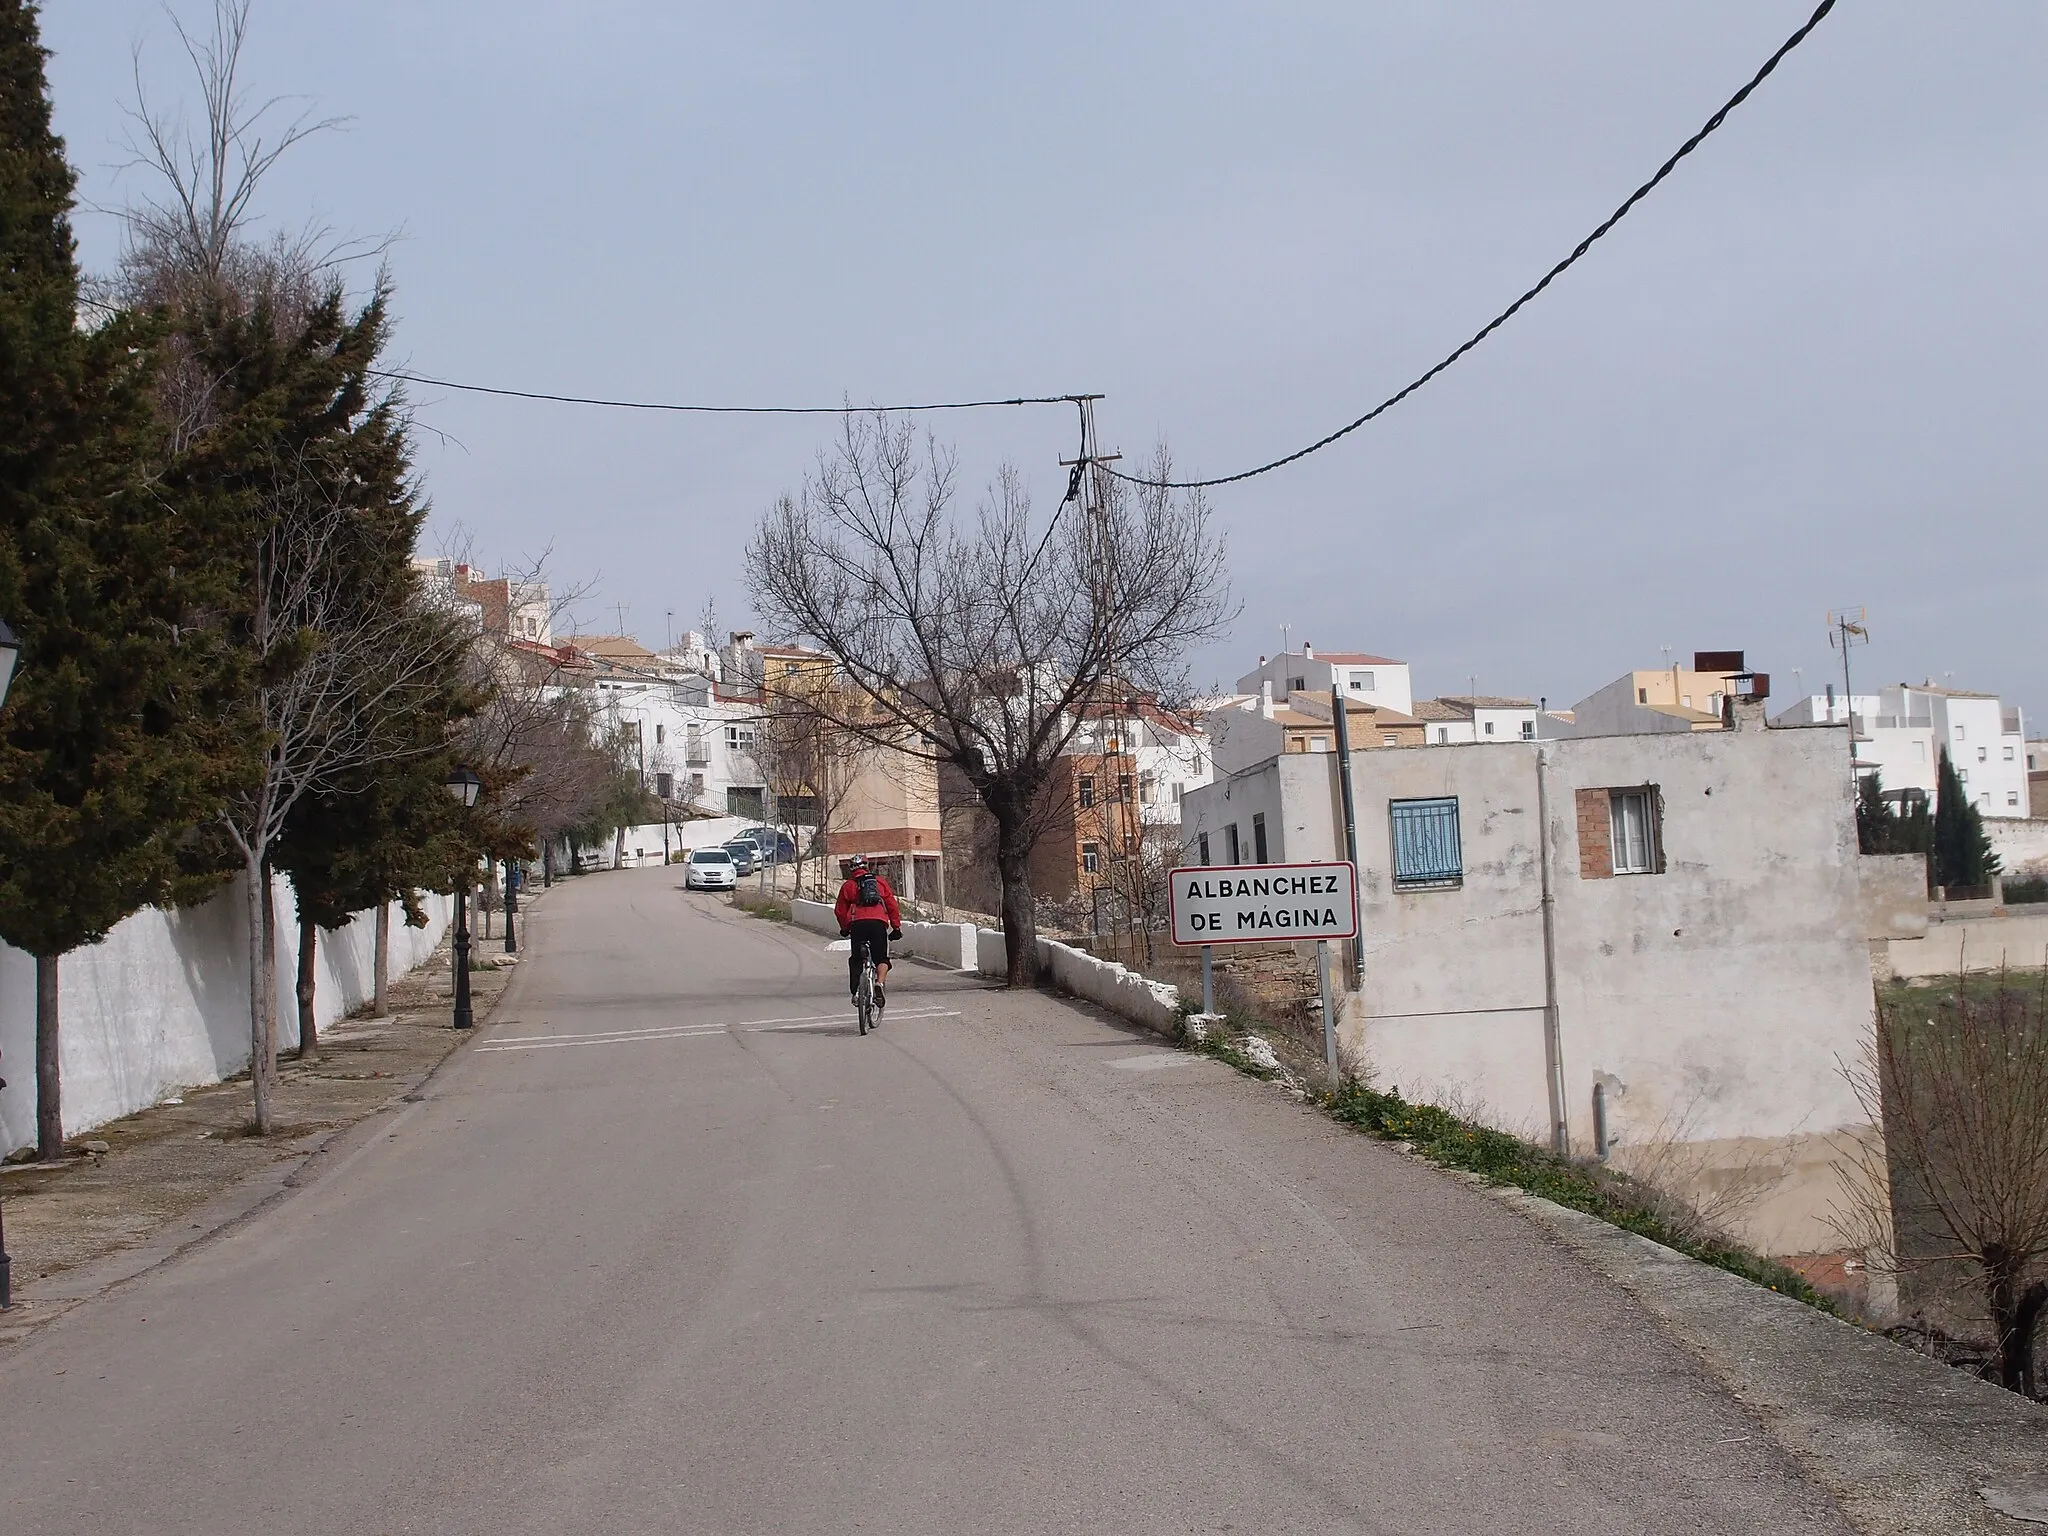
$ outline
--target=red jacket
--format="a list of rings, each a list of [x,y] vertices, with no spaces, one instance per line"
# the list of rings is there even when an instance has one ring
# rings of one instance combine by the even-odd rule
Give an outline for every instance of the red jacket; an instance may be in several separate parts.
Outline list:
[[[845,881],[835,903],[835,916],[839,927],[844,931],[854,920],[873,919],[885,920],[893,930],[901,927],[901,913],[891,886],[885,878],[876,874],[875,879],[879,888],[880,904],[863,906],[858,903],[858,881],[850,878]]]

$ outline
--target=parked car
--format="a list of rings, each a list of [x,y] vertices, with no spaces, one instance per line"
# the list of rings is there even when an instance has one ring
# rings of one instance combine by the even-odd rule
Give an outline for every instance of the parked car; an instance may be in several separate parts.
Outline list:
[[[747,828],[739,834],[739,838],[754,842],[759,857],[769,864],[780,864],[794,862],[796,855],[796,847],[788,835],[778,830],[764,825]]]
[[[737,876],[753,875],[759,864],[758,846],[749,838],[737,837],[723,845],[734,861]]]
[[[693,849],[686,864],[685,888],[693,890],[732,890],[737,885],[737,869],[731,854],[723,847]]]

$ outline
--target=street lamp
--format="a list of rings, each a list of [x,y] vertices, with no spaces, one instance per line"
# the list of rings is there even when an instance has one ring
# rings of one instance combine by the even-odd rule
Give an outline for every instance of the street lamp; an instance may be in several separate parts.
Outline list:
[[[470,876],[465,873],[455,892],[455,932],[452,945],[454,965],[453,1001],[453,1028],[466,1029],[473,1027],[469,970],[470,941],[467,918],[467,901]],[[445,782],[445,787],[452,798],[467,811],[477,803],[483,788],[481,779],[466,765],[457,767]]]
[[[4,704],[20,653],[19,642],[11,628],[4,620],[0,620],[0,704]],[[0,1310],[11,1309],[11,1259],[5,1250],[4,1211],[0,1211]],[[5,1079],[0,1077],[0,1090],[6,1087]]]
[[[505,870],[504,916],[505,920],[504,953],[516,954],[518,950],[515,926],[518,889],[523,880],[522,867],[519,861],[507,859]]]

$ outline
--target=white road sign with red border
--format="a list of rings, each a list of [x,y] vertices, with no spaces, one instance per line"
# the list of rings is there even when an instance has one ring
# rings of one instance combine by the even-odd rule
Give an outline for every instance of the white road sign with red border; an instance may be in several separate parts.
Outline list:
[[[1169,875],[1169,903],[1173,943],[1184,946],[1352,938],[1357,932],[1355,869],[1347,862],[1175,868]]]

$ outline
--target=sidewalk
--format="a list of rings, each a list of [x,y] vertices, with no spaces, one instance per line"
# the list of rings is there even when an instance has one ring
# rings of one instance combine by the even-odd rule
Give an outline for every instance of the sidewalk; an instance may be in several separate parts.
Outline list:
[[[7,1250],[12,1258],[14,1306],[0,1316],[0,1345],[14,1342],[83,1301],[170,1258],[257,1208],[292,1183],[299,1167],[334,1136],[415,1091],[465,1038],[450,1026],[451,980],[446,941],[424,965],[389,985],[390,1016],[345,1018],[322,1033],[320,1060],[302,1065],[287,1056],[280,1063],[276,1133],[263,1139],[249,1135],[250,1089],[246,1072],[224,1083],[201,1086],[71,1140],[85,1154],[56,1166],[31,1163],[0,1168]],[[514,973],[510,968],[471,972],[473,1010],[483,1022]],[[474,955],[496,960],[502,943],[478,941]]]

